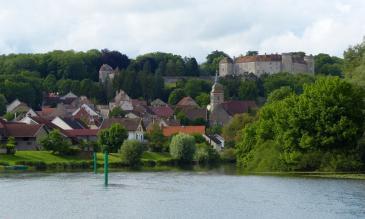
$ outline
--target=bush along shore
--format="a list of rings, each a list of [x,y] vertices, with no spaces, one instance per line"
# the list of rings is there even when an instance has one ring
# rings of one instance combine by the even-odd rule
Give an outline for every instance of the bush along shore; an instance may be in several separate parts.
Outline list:
[[[0,154],[0,171],[11,170],[34,170],[38,171],[51,170],[59,171],[76,170],[92,170],[93,164],[92,153],[88,156],[82,155],[84,156],[74,155],[70,156],[60,155],[47,151],[19,151],[13,155]],[[228,162],[232,162],[232,160],[227,161],[223,159],[212,162],[209,162],[193,160],[188,162],[181,162],[177,159],[173,158],[169,153],[161,153],[145,151],[139,160],[136,164],[131,164],[122,159],[119,153],[109,153],[109,167],[113,169],[133,167],[135,168],[142,167],[152,167],[150,168],[159,167],[177,167],[187,165],[201,165],[223,163]],[[100,152],[97,155],[97,168],[103,168],[104,162],[103,160],[104,154]],[[26,168],[18,168],[21,166]]]

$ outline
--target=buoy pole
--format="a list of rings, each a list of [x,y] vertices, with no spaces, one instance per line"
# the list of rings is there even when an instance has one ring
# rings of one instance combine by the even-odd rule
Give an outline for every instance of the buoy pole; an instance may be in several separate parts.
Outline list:
[[[106,187],[108,184],[108,151],[105,151],[104,154],[104,183]]]
[[[95,175],[97,172],[97,154],[95,151],[93,154],[93,168]]]

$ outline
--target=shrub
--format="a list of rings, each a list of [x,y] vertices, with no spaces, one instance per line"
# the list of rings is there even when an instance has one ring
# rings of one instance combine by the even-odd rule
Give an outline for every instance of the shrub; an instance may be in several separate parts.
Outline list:
[[[127,164],[131,166],[135,166],[139,164],[140,162],[140,160],[144,151],[144,147],[143,144],[137,141],[133,140],[126,140],[121,147],[120,154],[123,161]]]
[[[9,137],[7,142],[5,146],[6,150],[6,153],[9,154],[15,154],[15,144],[16,146],[15,138],[11,136],[12,137]]]
[[[200,134],[192,134],[193,138],[194,136],[195,141],[197,144],[204,143],[206,142],[205,138]]]
[[[219,159],[219,155],[217,152],[212,146],[205,143],[199,143],[201,144],[197,144],[197,149],[194,156],[194,160],[195,160],[199,163],[213,163],[218,161]]]
[[[180,133],[174,136],[173,137],[170,144],[170,153],[173,158],[176,159],[181,162],[191,162],[193,159],[194,154],[196,150],[195,141],[194,137],[189,135]]]
[[[166,138],[163,134],[161,128],[156,124],[155,123],[150,131],[147,136],[146,136],[149,142],[148,146],[150,151],[157,152],[161,152],[165,150],[164,145],[167,139]]]
[[[236,150],[233,148],[227,148],[223,149],[220,153],[220,159],[225,162],[233,163],[236,162]]]
[[[0,161],[0,166],[9,166],[9,163],[4,161]]]
[[[48,136],[44,137],[40,142],[44,149],[47,150],[54,152],[52,153],[66,154],[69,152],[70,152],[71,143],[62,136],[59,130],[55,129],[48,134]]]

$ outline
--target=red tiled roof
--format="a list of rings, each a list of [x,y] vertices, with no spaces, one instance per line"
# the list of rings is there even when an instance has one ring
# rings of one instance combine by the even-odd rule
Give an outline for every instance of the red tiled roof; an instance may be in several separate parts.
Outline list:
[[[281,61],[282,59],[281,55],[276,54],[272,54],[270,55],[266,55],[248,56],[243,56],[239,57],[236,59],[236,63],[254,62],[262,62],[277,61]]]
[[[62,130],[62,131],[66,136],[71,137],[88,136],[97,136],[97,135],[99,131],[99,129],[76,129],[72,130]]]
[[[133,106],[138,106],[139,105],[143,106],[147,106],[147,102],[145,100],[133,99],[131,101]]]
[[[198,106],[198,105],[194,100],[194,99],[189,96],[183,98],[175,105],[180,106]]]
[[[8,136],[19,137],[35,137],[36,133],[44,126],[42,125],[32,125],[21,123],[6,123],[5,126],[7,133]]]
[[[141,119],[139,118],[135,119],[127,118],[112,118],[108,119],[105,119],[102,124],[100,128],[101,129],[110,128],[112,124],[118,123],[122,125],[124,127],[129,131],[136,131],[138,127],[141,122]]]
[[[56,109],[57,108],[44,107],[43,106],[42,111],[40,111],[41,114],[46,115],[53,113]]]
[[[172,108],[168,106],[158,106],[154,107],[150,107],[150,108],[154,114],[160,117],[168,118],[172,116],[174,112]]]
[[[36,123],[45,125],[50,128],[54,129],[56,129],[54,128],[59,129],[59,127],[52,123],[52,121],[48,119],[42,117],[36,116],[38,117],[32,117],[30,118],[36,122]]]
[[[181,108],[181,111],[185,113],[186,117],[191,120],[202,119],[206,120],[207,118],[207,110],[205,108],[195,107],[185,107]]]
[[[248,112],[249,109],[257,108],[255,101],[240,101],[235,100],[231,101],[227,101],[223,103],[222,102],[222,106],[225,110],[228,113],[232,116],[236,114],[240,114],[243,113]]]
[[[163,131],[163,135],[167,137],[171,136],[178,133],[193,134],[204,134],[205,132],[205,126],[171,126],[167,127],[164,127],[162,131]]]

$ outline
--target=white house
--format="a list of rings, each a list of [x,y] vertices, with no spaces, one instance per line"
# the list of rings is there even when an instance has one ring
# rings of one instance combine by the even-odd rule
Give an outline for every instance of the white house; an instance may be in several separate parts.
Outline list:
[[[142,142],[144,141],[144,134],[145,130],[142,119],[140,118],[133,119],[131,118],[112,118],[108,119],[105,119],[102,124],[100,128],[101,129],[111,128],[112,124],[117,124],[115,123],[122,125],[128,132],[128,140],[136,140]]]

